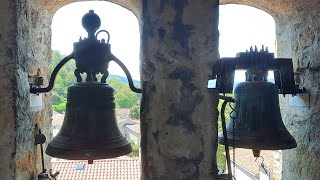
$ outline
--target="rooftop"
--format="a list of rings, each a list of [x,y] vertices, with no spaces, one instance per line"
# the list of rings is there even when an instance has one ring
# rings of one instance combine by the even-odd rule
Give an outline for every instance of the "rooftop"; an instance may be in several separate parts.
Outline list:
[[[140,180],[140,164],[139,159],[103,159],[101,160],[95,160],[92,164],[88,164],[87,161],[58,161],[52,162],[52,168],[53,172],[58,171],[61,173],[56,177],[60,180],[71,180],[69,179],[76,180]]]
[[[53,126],[60,125],[60,127],[63,123],[65,114],[64,113],[62,114],[63,113],[54,112],[52,118],[52,124]]]

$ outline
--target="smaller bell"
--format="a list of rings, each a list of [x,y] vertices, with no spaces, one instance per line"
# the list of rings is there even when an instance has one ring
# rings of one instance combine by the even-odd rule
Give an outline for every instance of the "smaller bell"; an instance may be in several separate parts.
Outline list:
[[[252,149],[255,157],[259,157],[260,150],[276,150],[296,148],[297,144],[295,140],[285,127],[282,120],[280,112],[278,94],[278,86],[272,83],[263,81],[246,81],[248,82],[243,82],[237,85],[234,91],[236,104],[232,107],[236,110],[232,114],[236,119],[231,118],[227,125],[227,137],[229,146],[241,148]],[[223,134],[219,134],[219,144],[225,144]]]

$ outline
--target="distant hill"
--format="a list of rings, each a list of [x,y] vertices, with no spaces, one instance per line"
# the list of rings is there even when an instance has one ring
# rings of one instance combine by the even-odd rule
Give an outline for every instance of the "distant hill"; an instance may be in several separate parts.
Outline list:
[[[109,75],[108,78],[113,78],[117,79],[122,82],[126,84],[128,84],[128,82],[127,78],[122,76],[116,75]],[[133,83],[138,86],[140,87],[140,81],[138,80],[133,80]]]

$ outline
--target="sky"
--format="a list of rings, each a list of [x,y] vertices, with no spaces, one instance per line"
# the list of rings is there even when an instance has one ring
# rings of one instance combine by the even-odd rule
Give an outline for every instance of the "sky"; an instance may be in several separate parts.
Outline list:
[[[103,29],[108,31],[110,35],[111,52],[123,62],[129,70],[134,79],[140,80],[139,69],[140,36],[138,21],[135,15],[128,10],[120,6],[107,2],[98,1],[94,2],[78,2],[67,5],[59,9],[55,14],[52,21],[52,49],[60,51],[62,54],[67,55],[73,51],[73,43],[78,42],[80,37],[87,37],[87,33],[83,28],[81,22],[82,17],[91,9],[100,16],[101,22],[100,30]],[[119,75],[126,76],[116,63],[112,62],[109,67],[109,73]],[[107,38],[106,33],[100,33],[97,39]]]
[[[251,46],[257,46],[260,51],[262,45],[269,48],[269,52],[275,53],[276,46],[275,27],[275,22],[272,16],[265,12],[261,10],[249,6],[241,5],[236,5],[232,4],[230,5],[220,5],[219,12],[219,31],[220,35],[219,40],[219,49],[220,57],[235,57],[238,52],[244,52],[250,49]],[[237,70],[235,76],[235,81],[241,82],[245,81],[245,71]],[[269,72],[268,79],[272,79],[273,73]]]
[[[108,2],[96,1],[92,2],[82,2],[72,3],[61,8],[55,13],[52,23],[52,49],[57,50],[66,55],[70,54],[73,49],[73,43],[78,42],[80,37],[87,37],[87,32],[82,28],[81,21],[83,15],[92,9],[101,17],[101,29],[107,30],[110,34],[111,51],[116,56],[126,65],[134,79],[140,80],[139,69],[140,35],[138,21],[135,15],[128,10],[115,4]],[[262,45],[268,46],[270,52],[275,52],[275,23],[273,18],[265,12],[252,7],[241,5],[220,5],[219,30],[220,35],[219,39],[219,49],[220,57],[235,57],[236,53],[243,52],[251,46],[257,45],[260,50]],[[109,73],[119,75],[125,76],[122,70],[114,63],[110,63],[109,69]],[[239,75],[236,75],[239,81],[244,79],[244,72],[239,72]],[[97,39],[107,38],[102,32]]]

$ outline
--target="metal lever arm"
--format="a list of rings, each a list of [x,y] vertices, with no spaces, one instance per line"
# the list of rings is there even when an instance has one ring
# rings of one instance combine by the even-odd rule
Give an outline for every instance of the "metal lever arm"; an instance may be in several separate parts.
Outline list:
[[[71,54],[67,56],[59,62],[57,66],[54,69],[52,73],[50,78],[49,85],[47,87],[43,88],[32,86],[30,88],[30,92],[35,94],[39,93],[48,92],[52,89],[54,85],[55,79],[59,70],[61,69],[63,65],[67,63],[70,59],[73,59],[74,55],[72,52]]]
[[[225,145],[225,149],[227,165],[228,172],[227,179],[230,180],[232,179],[232,172],[230,158],[229,145],[227,137],[226,123],[225,118],[225,110],[227,103],[231,102],[235,102],[235,100],[233,98],[225,96],[219,95],[219,99],[225,100],[224,101],[221,108],[221,118],[222,124],[223,134]]]
[[[134,86],[132,78],[130,73],[124,64],[116,57],[112,54],[111,55],[111,56],[113,60],[114,61],[120,66],[125,73],[128,80],[129,86],[132,91],[137,93],[141,93],[142,91],[142,89],[138,88],[137,88]]]

